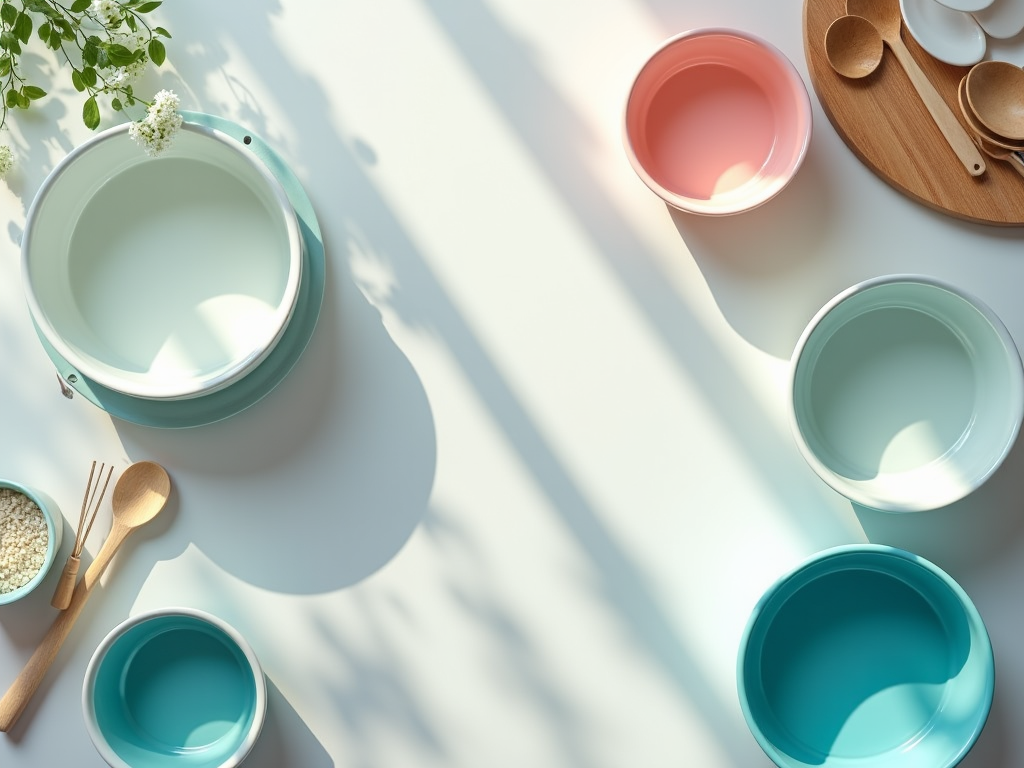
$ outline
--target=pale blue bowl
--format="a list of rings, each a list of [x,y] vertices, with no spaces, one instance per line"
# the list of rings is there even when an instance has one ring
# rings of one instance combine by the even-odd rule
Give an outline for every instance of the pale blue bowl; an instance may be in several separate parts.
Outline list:
[[[61,546],[64,527],[64,517],[57,504],[48,496],[35,489],[10,480],[0,479],[0,489],[9,489],[27,496],[40,508],[46,523],[48,538],[47,548],[41,568],[27,583],[9,592],[0,594],[0,606],[16,602],[32,593],[45,579],[56,559]]]
[[[83,690],[83,706],[88,733],[103,759],[113,768],[230,768],[243,762],[259,735],[266,715],[266,685],[261,667],[251,647],[235,629],[211,614],[188,608],[172,608],[145,613],[121,623],[101,642],[87,669]]]
[[[781,768],[950,768],[961,762],[981,733],[990,711],[994,685],[994,662],[989,636],[978,612],[963,589],[937,566],[907,551],[879,545],[851,545],[823,551],[777,581],[756,606],[743,635],[738,658],[738,695],[748,726],[765,753]]]

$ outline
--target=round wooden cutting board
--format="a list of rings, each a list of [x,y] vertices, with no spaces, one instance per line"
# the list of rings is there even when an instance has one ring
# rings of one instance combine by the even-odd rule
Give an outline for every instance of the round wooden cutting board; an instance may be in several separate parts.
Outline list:
[[[805,53],[812,85],[826,114],[841,137],[861,161],[896,189],[923,204],[950,215],[978,223],[1006,226],[1024,225],[1024,179],[1007,162],[985,156],[987,171],[977,178],[969,175],[947,143],[891,51],[886,46],[880,67],[865,79],[851,80],[838,75],[829,65],[824,48],[825,32],[833,20],[845,14],[845,0],[805,0],[803,26]],[[929,56],[903,28],[903,39],[921,67],[962,124],[957,98],[958,83],[970,68],[950,66]]]

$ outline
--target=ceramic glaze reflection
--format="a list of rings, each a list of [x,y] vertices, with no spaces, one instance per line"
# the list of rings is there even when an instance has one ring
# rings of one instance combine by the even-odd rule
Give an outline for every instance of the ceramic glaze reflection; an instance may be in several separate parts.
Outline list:
[[[971,359],[962,342],[945,324],[924,312],[907,308],[886,308],[865,313],[836,331],[816,363],[811,392],[813,413],[820,433],[828,447],[833,470],[858,480],[884,473],[905,472],[941,458],[958,442],[970,426],[976,394]]]
[[[252,353],[267,336],[287,282],[287,265],[280,257],[289,245],[261,199],[243,182],[211,164],[185,158],[168,158],[128,168],[103,185],[86,205],[72,236],[69,268],[73,299],[83,322],[98,342],[109,348],[109,357],[127,370],[177,376],[209,372]],[[110,227],[109,211],[118,211],[125,226]]]
[[[826,755],[836,758],[863,758],[900,747],[911,736],[923,732],[941,702],[945,683],[954,676],[966,659],[966,651],[952,642],[936,612],[921,594],[901,581],[884,574],[858,571],[840,571],[811,583],[787,600],[765,640],[762,664],[765,695],[784,730],[807,752],[799,756],[810,763],[820,763]]]
[[[133,657],[124,677],[124,706],[127,714],[141,734],[161,749],[169,751],[184,751],[210,745],[237,729],[247,718],[252,698],[251,685],[236,654],[219,639],[200,629],[179,629],[165,632],[148,641]]]
[[[707,200],[740,187],[755,178],[770,156],[777,134],[772,106],[762,88],[745,74],[731,67],[714,64],[704,64],[686,68],[669,79],[661,88],[651,103],[648,116],[648,143],[652,160],[652,174],[660,184],[688,197]]]

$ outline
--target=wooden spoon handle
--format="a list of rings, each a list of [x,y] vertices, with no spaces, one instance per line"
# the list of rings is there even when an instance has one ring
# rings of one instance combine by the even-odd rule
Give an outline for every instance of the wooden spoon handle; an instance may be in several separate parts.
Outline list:
[[[886,40],[940,130],[955,153],[970,175],[978,176],[985,172],[986,168],[984,159],[969,135],[919,66],[899,36]]]
[[[115,525],[97,556],[73,591],[68,607],[58,615],[41,642],[0,702],[0,732],[6,732],[15,725],[49,669],[103,572],[120,545],[131,529]]]

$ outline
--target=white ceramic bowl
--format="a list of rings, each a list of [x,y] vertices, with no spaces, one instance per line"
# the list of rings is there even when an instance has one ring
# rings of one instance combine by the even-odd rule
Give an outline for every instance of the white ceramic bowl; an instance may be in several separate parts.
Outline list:
[[[895,275],[867,280],[837,295],[814,316],[799,340],[793,357],[791,391],[793,433],[803,457],[824,481],[851,500],[868,507],[895,512],[908,512],[943,507],[965,497],[985,482],[1000,465],[1017,438],[1024,410],[1024,371],[1015,343],[996,315],[980,301],[943,282],[925,276]]]
[[[190,608],[167,608],[144,613],[122,622],[103,639],[88,664],[83,686],[83,707],[87,732],[101,756],[113,768],[234,768],[247,757],[258,738],[265,720],[267,703],[266,683],[260,663],[250,645],[237,630],[213,614]]]
[[[129,136],[127,123],[107,130],[72,151],[51,171],[29,209],[22,245],[23,283],[31,315],[42,336],[82,375],[110,389],[138,398],[179,399],[204,395],[233,383],[256,367],[276,345],[293,313],[302,269],[302,244],[297,219],[282,187],[245,145],[221,132],[186,122],[168,150],[156,158],[148,157]]]
[[[45,578],[55,561],[62,542],[64,523],[63,515],[54,501],[39,491],[14,481],[0,479],[0,492],[7,492],[27,498],[37,506],[42,514],[47,532],[47,544],[41,567],[24,583],[9,591],[0,593],[0,605],[10,604],[22,599],[34,591]],[[18,542],[0,532],[0,552],[5,548],[18,546]],[[20,562],[23,558],[18,556],[11,562]]]

